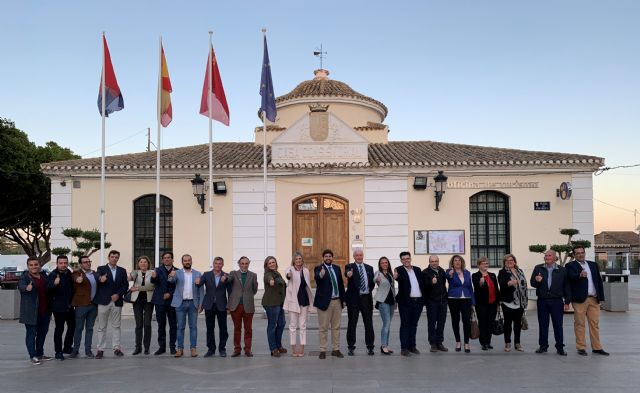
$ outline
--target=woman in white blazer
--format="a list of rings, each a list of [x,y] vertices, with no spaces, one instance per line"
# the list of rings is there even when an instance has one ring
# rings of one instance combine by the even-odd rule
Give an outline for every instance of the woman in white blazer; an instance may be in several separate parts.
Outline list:
[[[153,304],[151,301],[154,289],[154,285],[151,281],[150,261],[147,256],[142,256],[138,258],[137,265],[138,270],[132,271],[129,276],[129,281],[133,281],[133,285],[130,290],[131,292],[131,297],[136,325],[135,330],[135,349],[132,355],[139,355],[142,351],[142,344],[144,340],[144,353],[149,355],[149,350],[151,338],[151,325],[153,309]]]
[[[304,347],[306,343],[306,325],[309,311],[313,302],[313,296],[310,285],[310,275],[309,270],[305,267],[302,255],[298,251],[293,255],[291,266],[287,268],[285,275],[289,282],[287,286],[283,309],[289,312],[290,319],[289,326],[292,351],[293,357],[300,357],[304,356]],[[300,339],[300,348],[296,347],[297,337],[297,331],[299,331]]]
[[[374,300],[376,309],[378,309],[383,323],[381,333],[381,353],[388,356],[394,352],[388,347],[389,339],[390,325],[393,317],[395,306],[395,298],[396,294],[395,283],[390,263],[387,257],[382,256],[379,260],[378,265],[378,270],[374,275],[374,281],[377,283],[378,287]]]

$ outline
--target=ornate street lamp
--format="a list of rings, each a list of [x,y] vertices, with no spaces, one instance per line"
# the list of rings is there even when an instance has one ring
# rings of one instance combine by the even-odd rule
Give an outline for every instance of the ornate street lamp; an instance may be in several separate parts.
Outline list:
[[[447,182],[448,177],[444,175],[443,171],[438,171],[438,174],[434,177],[435,187],[435,196],[436,206],[435,210],[439,212],[439,204],[441,201],[446,190]]]
[[[200,177],[200,174],[195,174],[195,177],[191,181],[192,186],[193,190],[193,194],[201,208],[201,213],[205,215],[205,207],[206,191],[205,180]]]

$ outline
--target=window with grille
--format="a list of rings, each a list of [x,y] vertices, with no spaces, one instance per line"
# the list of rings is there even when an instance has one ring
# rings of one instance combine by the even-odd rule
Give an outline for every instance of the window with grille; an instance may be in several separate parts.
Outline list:
[[[144,255],[148,256],[153,264],[155,260],[155,194],[142,196],[134,201],[134,215],[133,220],[134,224],[133,233],[134,255],[134,264],[138,257]],[[159,243],[160,256],[164,251],[173,251],[173,227],[172,200],[162,195],[160,197],[160,226]]]
[[[474,195],[470,199],[470,230],[471,252],[471,265],[476,266],[477,259],[481,256],[486,256],[489,260],[491,267],[502,267],[502,258],[505,254],[510,253],[510,231],[509,208],[509,197],[499,192],[491,191],[484,191]]]

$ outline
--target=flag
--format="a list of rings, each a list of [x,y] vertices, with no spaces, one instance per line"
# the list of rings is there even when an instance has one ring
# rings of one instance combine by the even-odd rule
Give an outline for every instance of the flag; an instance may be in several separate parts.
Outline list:
[[[276,105],[272,80],[267,44],[266,35],[264,37],[264,50],[261,81],[260,94],[262,98],[261,107],[261,112],[265,113],[266,118],[272,122],[276,121]]]
[[[171,82],[169,77],[168,68],[163,48],[161,43],[161,54],[160,77],[160,103],[159,107],[160,113],[159,112],[160,122],[163,127],[167,127],[172,120],[172,107],[170,94],[172,90]]]
[[[110,113],[124,109],[124,103],[122,94],[118,85],[112,64],[108,47],[105,36],[103,34],[103,46],[104,54],[103,69],[104,77],[101,76],[101,79],[99,89],[98,101],[97,101],[99,112],[102,116],[102,84],[104,79],[105,87],[105,95],[106,99],[105,106],[105,115],[107,118]]]
[[[216,120],[228,126],[229,124],[229,111],[223,86],[221,80],[216,57],[212,46],[211,46],[206,68],[205,77],[201,100],[200,114]],[[211,104],[211,108],[209,108],[209,101]]]

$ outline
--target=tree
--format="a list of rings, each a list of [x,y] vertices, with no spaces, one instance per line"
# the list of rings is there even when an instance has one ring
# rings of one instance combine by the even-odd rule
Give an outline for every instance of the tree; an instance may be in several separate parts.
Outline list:
[[[48,142],[43,146],[37,146],[29,140],[26,133],[16,128],[14,123],[8,119],[0,118],[0,185],[0,237],[6,239],[19,245],[26,254],[36,256],[42,265],[49,261],[51,256],[50,241],[50,225],[51,221],[50,200],[50,181],[40,170],[40,163],[81,158],[68,149],[60,146],[54,142]]]
[[[555,251],[562,267],[572,255],[573,248],[580,245],[586,249],[591,247],[591,242],[587,240],[572,240],[573,236],[579,234],[579,230],[571,228],[567,228],[565,229],[560,229],[560,234],[567,236],[567,242],[563,244],[553,244],[549,247],[546,245],[538,244],[529,246],[530,252],[539,253],[545,253],[549,249]]]
[[[73,240],[76,248],[72,253],[68,247],[56,247],[51,252],[55,255],[66,255],[70,253],[78,259],[83,256],[90,256],[100,249],[100,231],[96,229],[92,230],[83,230],[79,228],[65,228],[62,233],[65,236]],[[111,243],[105,241],[105,249],[111,248]],[[105,239],[107,234],[105,232]]]

